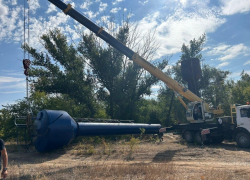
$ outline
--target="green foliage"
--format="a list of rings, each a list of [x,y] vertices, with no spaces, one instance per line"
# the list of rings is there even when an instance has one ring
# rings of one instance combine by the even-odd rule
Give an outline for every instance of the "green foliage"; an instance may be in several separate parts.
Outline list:
[[[15,139],[16,135],[16,128],[14,124],[14,119],[15,117],[9,113],[9,112],[4,109],[0,110],[0,128],[1,126],[0,131],[0,138],[3,138],[5,140],[10,140]]]
[[[140,142],[140,140],[139,139],[134,137],[133,135],[131,138],[127,143],[128,147],[129,145],[130,153],[132,153],[135,149],[135,148]]]
[[[85,106],[84,108],[85,116],[92,116],[95,114],[96,106],[95,100],[93,94],[93,84],[92,80],[84,70],[85,66],[84,62],[78,54],[77,49],[74,48],[73,45],[68,45],[66,36],[65,36],[57,29],[53,30],[48,33],[41,36],[42,43],[47,52],[39,52],[35,49],[25,44],[22,48],[29,52],[33,58],[31,69],[29,71],[29,76],[33,83],[33,91],[39,91],[51,94],[58,93],[65,95],[67,95],[81,106]]]
[[[98,99],[104,101],[107,105],[107,110],[108,114],[111,118],[124,119],[134,119],[135,115],[136,103],[141,99],[143,95],[149,95],[151,86],[159,81],[158,79],[152,76],[145,72],[142,68],[125,58],[124,55],[112,47],[108,46],[101,46],[93,34],[84,34],[83,39],[78,48],[79,51],[87,61],[88,59],[93,70],[92,77],[96,78],[101,85],[101,87],[97,91],[97,95]],[[124,22],[123,26],[119,28],[119,30],[114,35],[118,40],[124,44],[127,44],[131,35],[130,28],[128,22]],[[166,59],[156,65],[161,69],[164,69],[168,62]]]
[[[202,69],[202,76],[198,84],[201,90],[202,94],[202,99],[208,103],[212,103],[210,104],[214,106],[219,106],[219,105],[223,107],[223,109],[227,109],[227,108],[230,103],[229,101],[230,91],[229,87],[228,87],[226,79],[230,73],[229,71],[223,71],[219,69],[212,67],[208,65],[204,65]]]
[[[211,104],[213,106],[217,106],[222,105],[220,106],[225,106],[229,104],[230,88],[227,83],[227,79],[230,72],[228,71],[223,71],[217,68],[204,64],[204,65],[201,70],[202,70],[202,76],[200,80],[198,82],[198,89],[200,89],[201,94],[201,98],[206,102]],[[173,69],[175,75],[175,79],[182,79],[181,77],[180,68],[180,64],[177,63],[174,67]],[[185,86],[185,82],[181,81],[180,82]]]
[[[181,57],[181,61],[186,59],[193,58],[199,58],[197,59],[202,60],[202,54],[200,52],[202,51],[204,43],[205,43],[206,39],[206,34],[204,34],[197,39],[199,40],[194,39],[189,41],[191,42],[190,43],[189,46],[184,44],[183,44],[181,49],[182,53]]]
[[[205,102],[210,103],[211,106],[220,106],[224,109],[226,114],[228,114],[230,110],[229,108],[230,100],[228,97],[230,97],[230,88],[226,80],[230,72],[228,71],[223,71],[205,64],[204,64],[202,68],[202,76],[197,85],[200,91],[201,97]],[[158,99],[160,106],[159,106],[161,110],[159,114],[164,115],[166,120],[161,120],[161,122],[165,122],[167,126],[173,123],[177,123],[178,121],[182,122],[186,122],[185,115],[185,109],[176,97],[174,97],[173,101],[171,99],[171,95],[172,91],[167,87],[160,89]],[[181,70],[180,61],[190,58],[197,58],[202,61],[202,56],[201,52],[206,39],[206,35],[204,34],[197,40],[195,39],[191,40],[189,45],[183,45],[181,49],[182,53],[181,58],[172,69],[171,75],[172,73],[176,81],[180,83],[185,87],[188,85],[182,79],[181,74]],[[189,102],[186,98],[182,100],[187,104]],[[171,111],[169,111],[171,106],[171,101],[172,101],[172,107]]]
[[[250,78],[249,74],[248,74],[243,71],[242,71],[241,75],[241,79],[236,82],[237,83],[233,82],[230,83],[232,96],[232,100],[230,100],[234,103],[242,104],[246,104],[246,102],[250,102]]]
[[[145,133],[145,129],[144,128],[140,128],[141,133],[140,134],[140,138],[141,140],[144,133]]]
[[[157,99],[144,99],[143,96],[151,94],[150,88],[159,81],[158,79],[148,73],[142,68],[130,61],[120,52],[106,44],[101,44],[93,34],[83,34],[83,39],[77,48],[68,44],[67,39],[57,28],[41,36],[42,42],[46,51],[40,52],[26,44],[22,47],[29,52],[33,58],[32,65],[28,75],[31,82],[31,91],[29,99],[18,100],[15,104],[4,107],[0,112],[0,136],[6,139],[10,139],[15,138],[16,133],[16,129],[13,122],[15,115],[22,116],[26,116],[29,111],[35,115],[42,109],[66,110],[73,117],[113,118],[120,119],[133,119],[137,122],[148,123],[159,123],[165,126],[169,126],[178,122],[187,122],[185,116],[185,109],[179,101],[176,96],[173,96],[173,91],[167,87],[160,89]],[[198,85],[201,92],[201,98],[213,106],[221,105],[229,116],[229,104],[236,103],[244,104],[250,101],[250,76],[243,71],[241,75],[241,79],[236,82],[226,80],[230,72],[221,70],[217,68],[204,64],[202,68],[202,78],[199,80]],[[185,86],[186,82],[182,81],[180,67],[180,61],[188,58],[195,57],[202,60],[202,56],[201,52],[207,36],[204,34],[197,40],[195,39],[191,40],[189,45],[182,44],[182,54],[179,61],[173,67],[169,74],[173,75],[174,79]],[[113,34],[117,39],[124,44],[131,43],[130,35],[133,36],[130,25],[127,21]],[[102,143],[106,150],[112,147],[109,147],[108,138],[103,139],[99,137],[91,137],[83,140],[95,145]],[[133,137],[123,136],[128,138],[128,142],[131,152],[139,141],[139,139]],[[155,65],[161,70],[165,68],[168,63],[167,57]],[[147,47],[142,54],[146,57],[150,57],[150,54],[146,54],[147,50],[153,54],[155,47]],[[85,147],[85,153],[90,154],[94,152],[92,147]],[[146,132],[142,128],[140,138]],[[90,68],[85,65],[88,60]],[[183,99],[187,104],[188,100]]]
[[[160,110],[159,113],[161,115],[160,120],[161,118],[161,124],[165,126],[170,126],[173,124],[177,124],[179,121],[183,123],[187,122],[186,118],[185,117],[186,110],[175,95],[173,98],[172,105],[171,104],[171,100],[173,95],[173,91],[170,89],[166,87],[162,88],[161,88],[158,93],[158,106]],[[187,103],[188,102],[186,99],[182,99]],[[170,108],[171,106],[171,110]]]

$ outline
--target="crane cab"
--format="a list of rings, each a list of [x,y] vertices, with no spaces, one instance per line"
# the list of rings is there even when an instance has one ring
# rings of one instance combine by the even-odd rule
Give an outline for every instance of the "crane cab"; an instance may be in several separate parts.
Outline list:
[[[194,101],[196,102],[192,102],[188,103],[186,112],[186,116],[187,120],[191,123],[202,123],[210,121],[213,121],[214,116],[213,113],[206,111],[206,108],[204,103],[202,102],[204,101]]]

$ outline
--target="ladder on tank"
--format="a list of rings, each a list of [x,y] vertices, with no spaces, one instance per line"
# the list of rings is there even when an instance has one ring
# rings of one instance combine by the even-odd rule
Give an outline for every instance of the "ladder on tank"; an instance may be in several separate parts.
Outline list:
[[[20,145],[21,147],[20,140],[20,135],[19,133],[21,129],[24,129],[24,134],[25,147],[26,151],[30,149],[29,148],[33,143],[33,132],[32,134],[33,128],[33,122],[35,119],[36,118],[31,115],[26,115],[28,116],[21,116],[15,117],[14,123],[16,127],[16,138],[18,150],[20,151]],[[28,144],[27,136],[29,137],[29,141],[30,141]]]

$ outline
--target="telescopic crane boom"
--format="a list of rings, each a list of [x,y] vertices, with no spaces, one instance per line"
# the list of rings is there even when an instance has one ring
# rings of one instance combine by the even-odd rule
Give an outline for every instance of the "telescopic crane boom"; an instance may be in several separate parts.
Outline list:
[[[193,103],[185,106],[185,104],[182,100],[182,104],[186,107],[187,111],[187,118],[190,122],[193,121],[193,114],[193,110],[192,110],[196,103],[193,102],[198,102],[199,105],[203,113],[201,114],[203,114],[200,120],[203,122],[206,120],[211,120],[213,117],[212,113],[209,110],[209,108],[207,104],[202,102],[202,99],[200,98],[189,90],[181,85],[159,69],[147,61],[139,55],[129,48],[120,42],[104,30],[103,28],[98,26],[81,14],[74,9],[72,7],[70,4],[66,4],[60,0],[47,0],[52,3],[63,11],[65,14],[70,16],[93,32],[99,37],[122,53],[137,64],[162,81],[170,88],[176,92],[177,92],[186,98]],[[206,118],[205,116],[205,112],[207,116]],[[195,122],[200,122],[198,121],[194,121]]]

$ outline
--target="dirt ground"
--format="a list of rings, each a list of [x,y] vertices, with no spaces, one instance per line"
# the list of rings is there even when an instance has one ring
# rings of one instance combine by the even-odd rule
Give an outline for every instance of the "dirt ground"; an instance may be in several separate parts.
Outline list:
[[[154,166],[161,167],[168,165],[171,169],[168,173],[172,173],[175,175],[168,179],[250,179],[250,149],[238,148],[235,142],[225,142],[215,145],[211,144],[202,146],[200,145],[188,144],[177,135],[169,134],[165,134],[162,142],[141,142],[133,148],[133,152],[131,152],[129,146],[122,144],[112,144],[106,150],[100,149],[103,147],[94,147],[94,153],[83,153],[78,151],[85,146],[83,144],[80,148],[75,145],[71,145],[63,149],[48,153],[39,153],[31,149],[26,152],[22,150],[18,151],[15,145],[7,145],[10,166],[9,171],[9,179],[68,179],[67,176],[56,177],[56,173],[60,172],[61,174],[71,169],[70,173],[74,173],[74,168],[85,167],[94,167],[98,169],[92,170],[101,171],[101,170],[96,167],[102,167],[106,168],[110,165],[121,166],[133,166],[140,164],[145,168],[152,165]],[[103,179],[158,179],[154,176],[147,178],[143,176],[136,178],[136,174],[127,178],[113,175],[113,176],[107,176]],[[98,179],[96,175],[88,179]],[[109,151],[105,153],[101,153],[101,151]],[[159,178],[160,179],[166,179],[161,177],[160,175]],[[103,171],[107,171],[107,169],[102,169]],[[216,171],[218,173],[211,174]],[[79,179],[77,177],[71,179]],[[87,179],[82,177],[81,179]]]

